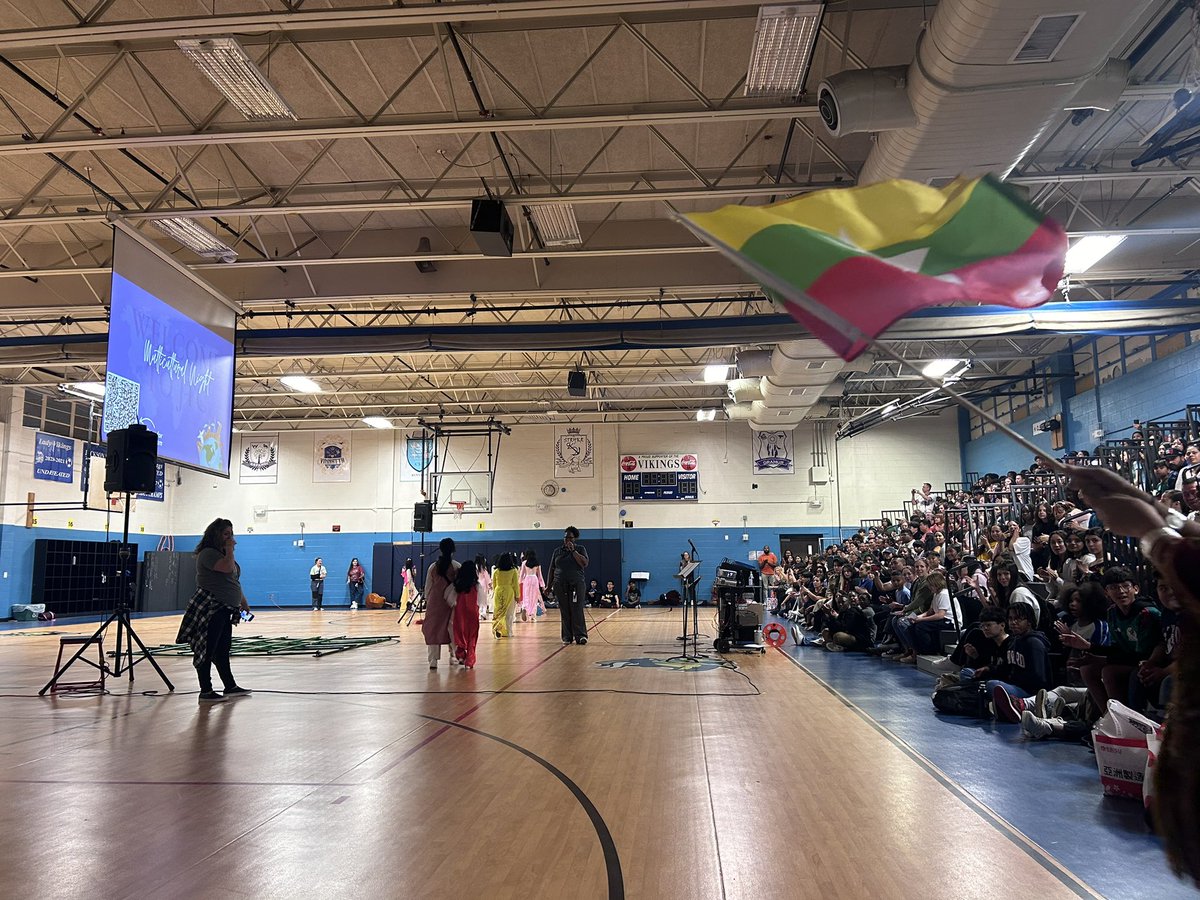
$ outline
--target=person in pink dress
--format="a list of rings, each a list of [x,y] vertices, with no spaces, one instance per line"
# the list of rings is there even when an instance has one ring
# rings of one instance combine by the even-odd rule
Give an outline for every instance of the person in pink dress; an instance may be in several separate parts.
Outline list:
[[[519,571],[520,599],[519,601],[522,621],[536,621],[538,608],[542,605],[545,583],[541,568],[533,549],[525,550],[524,558]]]
[[[430,670],[437,670],[442,645],[451,645],[451,627],[452,611],[446,596],[456,577],[459,567],[452,558],[456,548],[454,540],[446,536],[439,544],[439,558],[430,567],[427,574],[424,592],[426,603],[422,631],[425,640]],[[453,663],[455,658],[452,652],[450,658]]]
[[[468,669],[473,669],[476,661],[476,652],[479,630],[479,584],[474,561],[466,561],[459,568],[452,584],[446,591],[446,600],[452,611],[452,636],[454,657]]]

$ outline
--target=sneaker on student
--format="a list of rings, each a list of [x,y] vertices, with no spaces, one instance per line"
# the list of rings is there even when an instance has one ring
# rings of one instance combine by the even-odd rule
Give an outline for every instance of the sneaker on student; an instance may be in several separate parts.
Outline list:
[[[949,656],[942,656],[933,660],[928,666],[934,674],[949,674],[957,671],[959,667],[952,662]]]
[[[1066,706],[1066,701],[1055,692],[1049,692],[1052,696],[1048,695],[1045,714],[1047,718],[1054,719],[1063,719]]]
[[[1025,710],[1021,716],[1021,724],[1023,733],[1028,737],[1034,740],[1042,740],[1055,735],[1061,732],[1065,723],[1063,719],[1056,717],[1038,717],[1029,710]]]
[[[577,645],[585,645],[588,643],[588,639],[585,637],[581,637],[576,640]]]
[[[224,697],[227,698],[248,695],[252,693],[252,689],[247,689],[240,686],[236,686],[232,688],[226,688],[223,693]]]
[[[198,699],[200,703],[215,703],[224,702],[226,698],[215,691],[210,690],[201,692]]]
[[[846,648],[835,642],[828,642],[824,644],[825,650],[833,652],[845,652]]]
[[[1021,698],[1014,697],[1005,690],[1003,686],[998,685],[993,688],[993,701],[994,713],[997,720],[1009,723],[1017,723],[1021,721],[1021,714],[1025,709],[1025,701]]]
[[[1034,716],[1040,719],[1048,718],[1047,713],[1047,690],[1043,688],[1038,690],[1034,697],[1031,709]]]

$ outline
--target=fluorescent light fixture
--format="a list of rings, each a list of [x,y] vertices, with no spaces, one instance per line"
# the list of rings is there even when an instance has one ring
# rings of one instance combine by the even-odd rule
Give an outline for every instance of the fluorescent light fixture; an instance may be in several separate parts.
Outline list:
[[[719,383],[728,381],[728,374],[732,366],[728,364],[711,364],[705,366],[703,372],[703,379],[705,383]]]
[[[534,205],[528,207],[533,222],[544,244],[548,246],[557,246],[580,245],[582,241],[576,217],[571,203]]]
[[[880,416],[885,417],[889,416],[898,411],[900,407],[900,401],[892,401],[883,407],[880,411]]]
[[[698,409],[696,413],[696,420],[699,422],[705,422],[714,421],[716,417],[716,409]]]
[[[237,252],[208,231],[197,220],[186,217],[167,217],[159,219],[152,219],[151,223],[159,230],[199,256],[218,259],[223,262],[232,263],[237,259]]]
[[[1098,234],[1083,237],[1071,244],[1065,258],[1064,275],[1084,273],[1119,246],[1128,237],[1123,234]]]
[[[948,373],[963,361],[959,359],[935,359],[928,362],[922,369],[922,373],[927,377],[936,378],[942,377]]]
[[[216,37],[205,39],[176,39],[177,46],[230,102],[249,120],[258,121],[297,120],[296,114],[262,74],[235,37]]]
[[[363,417],[362,422],[372,428],[379,429],[391,429],[395,427],[389,418],[378,416]]]
[[[795,97],[801,92],[809,66],[824,10],[824,2],[760,7],[745,84],[744,95],[750,97]]]
[[[104,397],[105,393],[105,384],[101,382],[82,382],[64,385],[64,388],[78,394],[80,394],[99,399]]]
[[[323,390],[319,383],[308,377],[300,375],[289,375],[278,378],[280,382],[287,387],[299,392],[306,393],[319,393]]]

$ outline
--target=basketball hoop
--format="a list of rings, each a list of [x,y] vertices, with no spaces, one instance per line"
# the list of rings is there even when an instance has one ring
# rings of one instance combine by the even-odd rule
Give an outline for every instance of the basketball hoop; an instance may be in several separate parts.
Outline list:
[[[456,520],[461,519],[466,505],[466,501],[450,501],[450,505],[455,508],[454,517]]]

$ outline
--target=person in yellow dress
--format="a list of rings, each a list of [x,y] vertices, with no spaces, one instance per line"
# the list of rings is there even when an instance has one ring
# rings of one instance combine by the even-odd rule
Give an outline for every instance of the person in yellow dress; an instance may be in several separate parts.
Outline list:
[[[512,554],[505,553],[500,556],[492,579],[493,601],[494,610],[493,617],[493,634],[498,639],[512,634],[518,586],[518,572],[513,563]]]

